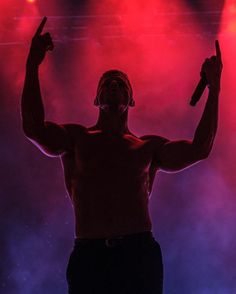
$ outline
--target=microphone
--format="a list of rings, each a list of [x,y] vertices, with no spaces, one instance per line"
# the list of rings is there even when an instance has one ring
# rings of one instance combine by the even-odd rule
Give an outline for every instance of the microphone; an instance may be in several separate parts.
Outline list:
[[[190,104],[191,106],[195,106],[200,99],[208,83],[206,77],[205,73],[204,74],[203,72],[200,80],[191,98]]]

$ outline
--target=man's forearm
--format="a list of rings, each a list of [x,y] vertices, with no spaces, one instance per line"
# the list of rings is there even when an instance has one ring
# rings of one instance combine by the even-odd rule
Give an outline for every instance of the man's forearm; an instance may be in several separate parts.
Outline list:
[[[38,66],[26,66],[26,74],[24,86],[23,90],[21,108],[23,124],[23,128],[26,133],[30,133],[42,125],[44,121],[44,109],[42,100],[41,95],[39,80],[39,70]]]
[[[197,148],[195,149],[200,152],[201,156],[206,157],[208,156],[212,148],[217,129],[218,119],[218,104],[220,88],[219,86],[210,86],[209,91],[208,97],[203,114],[200,121],[195,133],[193,141],[193,145]]]

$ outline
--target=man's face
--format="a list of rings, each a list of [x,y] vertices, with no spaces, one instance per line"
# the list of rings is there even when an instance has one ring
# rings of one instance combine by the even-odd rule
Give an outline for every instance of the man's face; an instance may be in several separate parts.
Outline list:
[[[126,82],[121,76],[117,75],[112,75],[109,77],[104,77],[101,81],[98,93],[98,97],[99,107],[103,109],[103,110],[107,112],[111,112],[122,113],[128,108],[131,97],[130,89]]]

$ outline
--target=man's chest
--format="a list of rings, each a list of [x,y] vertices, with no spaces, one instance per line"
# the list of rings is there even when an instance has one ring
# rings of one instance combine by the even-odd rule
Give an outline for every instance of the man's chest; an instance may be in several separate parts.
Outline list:
[[[147,172],[150,166],[152,159],[152,154],[151,149],[147,142],[132,136],[117,137],[99,134],[92,134],[85,137],[83,141],[78,142],[75,146],[74,153],[74,160],[76,165],[81,172],[98,173],[113,173],[113,172],[126,174],[127,173],[140,173]]]

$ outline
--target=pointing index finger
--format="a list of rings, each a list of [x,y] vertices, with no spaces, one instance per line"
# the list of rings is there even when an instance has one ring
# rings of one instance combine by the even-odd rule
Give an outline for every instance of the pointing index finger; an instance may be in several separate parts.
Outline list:
[[[36,31],[35,35],[33,36],[35,37],[39,36],[42,32],[44,27],[47,20],[47,17],[44,17]]]
[[[221,60],[221,52],[219,42],[217,39],[215,42],[216,55],[218,60]]]

